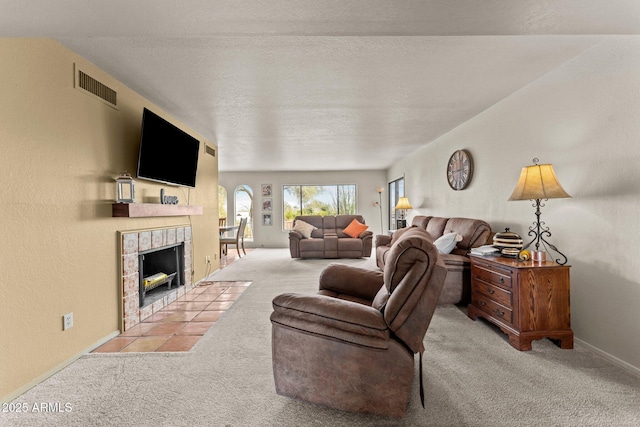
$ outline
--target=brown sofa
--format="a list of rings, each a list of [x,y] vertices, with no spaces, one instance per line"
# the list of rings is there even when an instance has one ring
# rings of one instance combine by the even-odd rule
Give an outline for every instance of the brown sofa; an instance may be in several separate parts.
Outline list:
[[[372,254],[373,234],[370,230],[363,231],[356,239],[342,232],[356,218],[360,223],[365,224],[364,218],[360,215],[348,215],[326,216],[306,215],[308,216],[297,216],[294,221],[294,227],[296,221],[301,220],[317,228],[311,232],[311,238],[304,238],[302,234],[296,231],[289,232],[290,252],[292,258],[353,258],[368,257]]]
[[[415,216],[412,221],[412,227],[418,227],[426,230],[434,241],[443,235],[449,233],[456,233],[462,236],[462,241],[458,242],[450,254],[441,254],[448,271],[447,277],[438,304],[449,304],[468,303],[470,298],[470,260],[467,255],[471,248],[491,243],[492,232],[488,223],[482,220],[466,218],[448,218],[425,216]],[[386,235],[376,235],[375,241],[376,251],[376,262],[379,268],[384,271],[389,249],[394,242],[398,238],[410,227],[395,231],[392,236]]]
[[[331,264],[321,273],[318,293],[309,295],[290,293],[279,295],[273,299],[272,328],[272,357],[275,386],[278,394],[344,410],[400,417],[406,412],[414,374],[414,353],[420,353],[420,367],[422,367],[423,340],[432,317],[447,272],[441,257],[424,230],[415,228],[395,241],[387,256],[389,266],[384,272],[345,265]]]

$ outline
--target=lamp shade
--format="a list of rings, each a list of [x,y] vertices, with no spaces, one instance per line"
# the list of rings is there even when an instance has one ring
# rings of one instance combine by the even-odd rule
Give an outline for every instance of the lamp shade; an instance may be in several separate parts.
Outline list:
[[[396,206],[395,205],[395,209],[412,209],[412,207],[409,202],[407,197],[400,197]]]
[[[554,198],[570,198],[571,196],[563,189],[556,176],[552,164],[536,164],[522,168],[518,182],[509,199],[510,201],[517,200],[547,199]]]

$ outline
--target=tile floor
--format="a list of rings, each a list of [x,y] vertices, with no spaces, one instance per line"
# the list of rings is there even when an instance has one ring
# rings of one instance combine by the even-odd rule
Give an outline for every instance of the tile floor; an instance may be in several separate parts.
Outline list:
[[[123,333],[107,342],[93,351],[95,353],[131,352],[166,352],[189,351],[206,332],[247,288],[252,282],[240,282],[208,281],[203,283],[164,308]],[[238,259],[236,251],[229,248],[228,255],[221,258],[221,269]]]

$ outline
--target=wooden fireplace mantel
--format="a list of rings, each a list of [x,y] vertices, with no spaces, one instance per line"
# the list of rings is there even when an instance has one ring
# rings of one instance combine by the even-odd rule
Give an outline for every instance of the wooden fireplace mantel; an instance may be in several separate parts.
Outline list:
[[[112,217],[155,217],[176,216],[203,215],[203,206],[187,205],[175,205],[161,204],[139,203],[112,203]]]

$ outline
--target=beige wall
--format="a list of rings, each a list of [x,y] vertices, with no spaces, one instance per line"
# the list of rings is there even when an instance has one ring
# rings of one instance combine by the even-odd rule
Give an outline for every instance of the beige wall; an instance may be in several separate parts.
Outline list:
[[[640,224],[637,218],[640,208],[640,37],[611,37],[558,68],[395,165],[389,170],[389,179],[406,172],[407,194],[415,209],[411,214],[476,217],[486,219],[497,232],[508,227],[524,236],[535,219],[533,206],[527,201],[507,202],[522,167],[531,164],[534,156],[544,163],[552,163],[561,183],[573,198],[549,200],[542,210],[542,218],[550,228],[552,242],[568,256],[571,269],[571,306],[573,331],[579,340],[633,370],[640,372],[640,312],[637,307],[640,296],[640,258],[637,253]],[[446,163],[453,150],[464,149],[471,151],[475,164],[474,178],[467,190],[456,192],[449,188],[445,178]]]
[[[149,107],[202,140],[201,136],[176,122],[148,101],[56,42],[50,40],[0,39],[0,150],[2,161],[0,201],[0,284],[0,399],[9,398],[52,370],[99,343],[119,329],[120,321],[120,297],[117,231],[188,224],[193,226],[194,283],[203,278],[206,270],[205,256],[217,254],[217,159],[201,152],[196,189],[166,187],[168,193],[192,204],[204,206],[204,216],[130,219],[111,217],[111,204],[115,197],[114,177],[124,169],[135,173],[142,108]],[[87,73],[117,91],[119,111],[74,88],[74,62]],[[137,201],[157,202],[161,185],[137,179]],[[62,332],[62,315],[74,313],[74,328]]]

